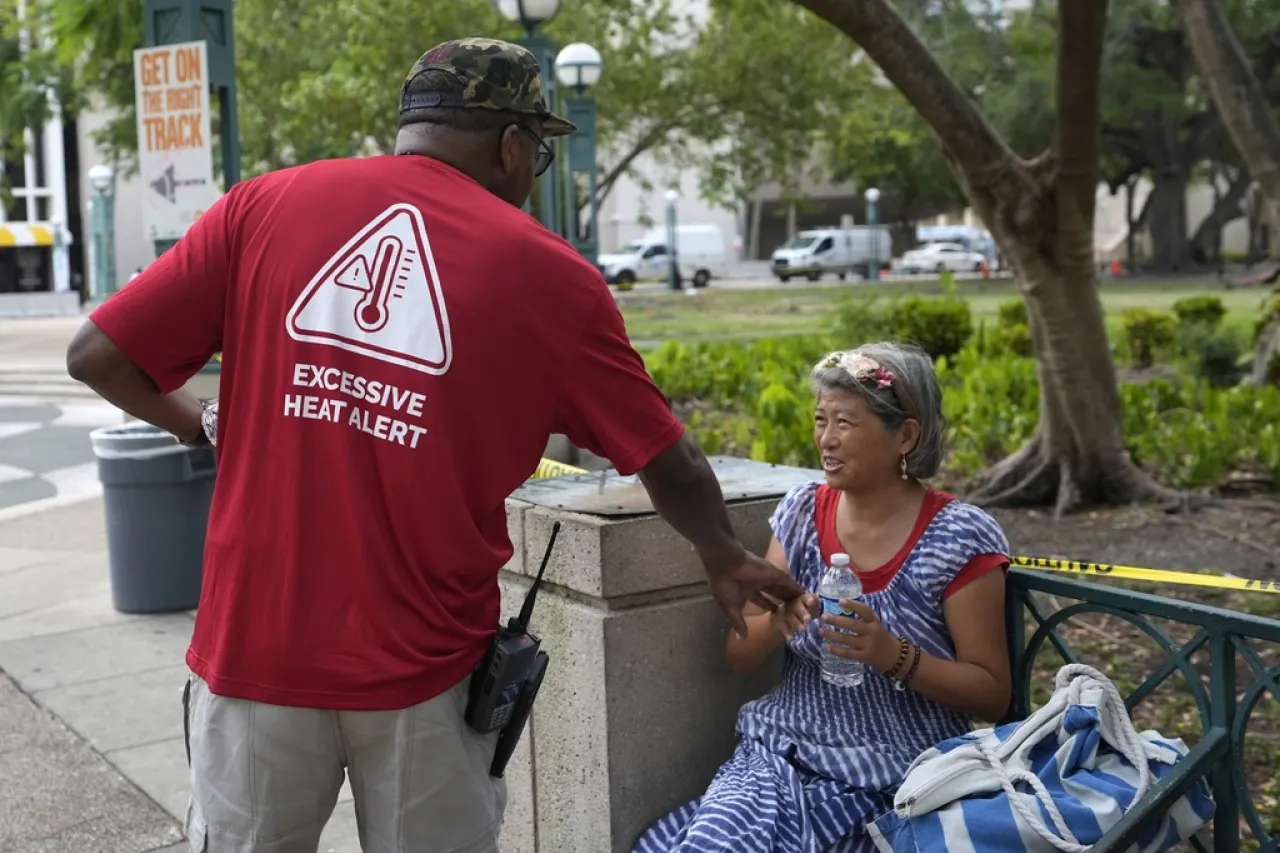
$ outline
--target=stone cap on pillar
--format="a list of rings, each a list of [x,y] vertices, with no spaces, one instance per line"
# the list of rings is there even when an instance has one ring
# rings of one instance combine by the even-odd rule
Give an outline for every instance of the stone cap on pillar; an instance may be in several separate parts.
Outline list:
[[[607,599],[666,591],[701,583],[705,578],[702,567],[691,546],[658,517],[638,476],[624,477],[612,470],[531,481],[520,488],[508,502],[508,525],[516,552],[506,569],[514,574],[535,575],[555,521],[563,525],[544,580],[595,598]],[[796,484],[821,479],[821,472],[730,457],[714,457],[710,459],[729,507],[732,525],[746,547],[763,555],[771,535],[767,522],[779,498]]]

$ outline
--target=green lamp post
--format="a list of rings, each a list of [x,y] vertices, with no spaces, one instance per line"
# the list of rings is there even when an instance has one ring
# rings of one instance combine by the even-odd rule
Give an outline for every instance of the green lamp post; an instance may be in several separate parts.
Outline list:
[[[681,275],[678,254],[678,230],[677,207],[680,197],[679,193],[676,189],[672,188],[667,190],[664,196],[666,203],[666,216],[667,244],[669,265],[668,276],[668,286],[671,291],[681,291]]]
[[[496,8],[508,20],[521,26],[525,36],[515,41],[529,50],[537,60],[541,71],[546,102],[549,109],[556,110],[555,60],[556,46],[550,39],[535,33],[538,27],[554,18],[559,9],[560,0],[494,0]],[[538,219],[550,230],[563,236],[565,232],[560,215],[560,202],[559,169],[553,164],[538,180]],[[548,140],[548,144],[555,146],[557,141]]]
[[[561,99],[566,118],[579,129],[565,140],[567,151],[566,189],[564,194],[566,227],[564,235],[589,262],[596,265],[599,251],[597,195],[596,108],[594,100],[587,96],[587,91],[599,82],[603,69],[600,53],[591,45],[579,42],[567,45],[557,56],[554,63],[559,83],[572,93],[571,97]],[[585,206],[578,203],[578,189],[585,189]],[[585,209],[588,218],[584,230],[579,211]],[[585,187],[581,187],[578,178],[585,174]]]
[[[868,280],[873,281],[879,281],[881,265],[879,249],[879,231],[877,227],[877,205],[881,194],[879,188],[871,187],[865,191],[865,195],[868,225],[871,229],[870,237],[872,258],[868,268]]]
[[[93,274],[91,288],[94,299],[105,299],[116,291],[114,202],[115,170],[110,164],[96,164],[88,170],[88,180],[94,192],[91,211],[93,259]]]

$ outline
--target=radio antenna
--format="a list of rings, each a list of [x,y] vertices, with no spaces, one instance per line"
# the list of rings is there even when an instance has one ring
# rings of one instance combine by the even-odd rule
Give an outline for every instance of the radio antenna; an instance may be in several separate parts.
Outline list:
[[[532,586],[527,594],[518,618],[519,627],[527,628],[531,619],[535,600],[561,527],[561,521],[556,521],[553,525],[549,540],[539,569]]]

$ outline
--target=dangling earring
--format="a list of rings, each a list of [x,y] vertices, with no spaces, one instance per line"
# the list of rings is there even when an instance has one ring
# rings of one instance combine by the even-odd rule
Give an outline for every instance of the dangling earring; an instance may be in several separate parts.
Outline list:
[[[900,463],[901,479],[905,480],[909,479],[907,467],[908,469],[907,459],[905,453],[901,457]]]

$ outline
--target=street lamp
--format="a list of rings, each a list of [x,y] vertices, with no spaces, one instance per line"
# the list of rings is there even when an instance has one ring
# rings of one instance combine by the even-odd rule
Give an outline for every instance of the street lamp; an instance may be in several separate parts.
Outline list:
[[[109,164],[98,164],[88,169],[88,180],[96,195],[92,202],[92,215],[94,258],[94,269],[93,290],[95,296],[107,297],[116,290],[116,279],[114,245],[114,197],[115,169]]]
[[[532,38],[536,28],[554,18],[559,9],[560,0],[494,0],[500,13],[508,20],[521,25],[527,38]]]
[[[493,0],[499,13],[508,20],[521,26],[525,36],[515,41],[529,50],[536,59],[541,73],[544,99],[549,110],[556,111],[555,56],[556,46],[551,40],[535,33],[536,28],[554,18],[560,8],[560,0]],[[565,235],[562,225],[558,178],[559,168],[554,164],[538,178],[538,195],[539,219],[545,227],[557,234]],[[548,145],[557,146],[555,140],[549,140]]]
[[[681,278],[678,264],[677,249],[677,215],[676,206],[680,196],[678,191],[673,188],[665,192],[666,208],[667,243],[669,258],[669,289],[675,291],[681,290],[680,283]]]
[[[571,91],[573,96],[563,99],[563,109],[566,118],[579,129],[566,139],[564,144],[568,152],[566,178],[566,236],[589,262],[596,264],[599,243],[597,206],[596,133],[596,110],[594,100],[587,96],[587,90],[599,82],[604,67],[599,52],[589,44],[579,42],[566,45],[555,58],[554,65],[559,83]],[[579,219],[579,207],[577,197],[577,175],[586,173],[588,214],[585,236]]]
[[[874,281],[880,280],[880,265],[878,249],[877,204],[881,194],[877,188],[871,187],[866,190],[864,194],[867,207],[867,221],[870,229],[871,259],[869,266],[869,280]]]

